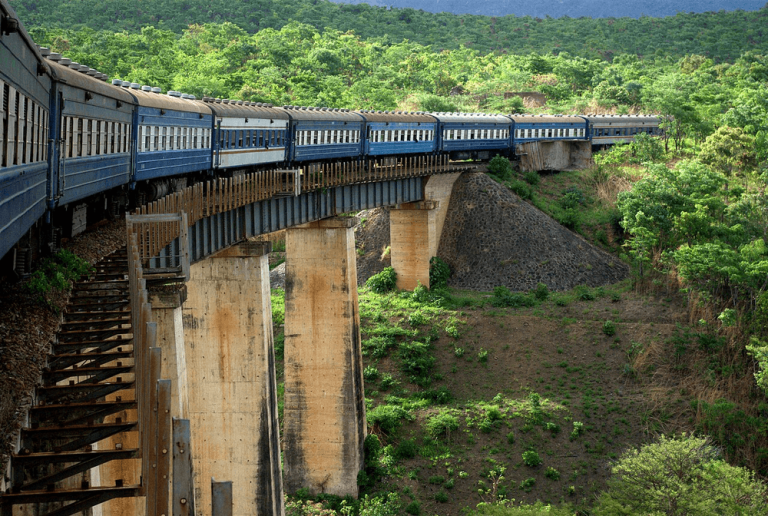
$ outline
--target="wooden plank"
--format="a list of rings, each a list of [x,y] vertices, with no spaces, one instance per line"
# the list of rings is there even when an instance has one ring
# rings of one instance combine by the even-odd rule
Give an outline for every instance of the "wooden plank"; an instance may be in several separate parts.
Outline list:
[[[157,396],[157,432],[155,436],[156,441],[157,455],[156,481],[157,487],[155,511],[156,516],[168,516],[170,505],[170,481],[172,454],[171,445],[171,380],[161,380],[156,382]]]
[[[195,514],[194,506],[193,475],[191,455],[191,438],[190,421],[186,419],[180,419],[174,418],[172,422],[173,434],[172,443],[173,447],[172,490],[172,516],[191,516]]]

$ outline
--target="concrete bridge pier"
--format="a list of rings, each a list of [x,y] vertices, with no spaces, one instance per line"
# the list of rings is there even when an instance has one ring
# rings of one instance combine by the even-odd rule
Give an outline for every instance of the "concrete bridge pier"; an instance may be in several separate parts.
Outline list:
[[[233,480],[234,515],[283,516],[284,507],[277,414],[277,403],[268,259],[269,243],[245,243],[226,249],[190,267],[190,280],[187,284],[187,298],[182,307],[188,400],[187,416],[191,426],[195,494],[200,514],[211,514],[210,478]],[[177,405],[183,409],[182,393]],[[178,321],[173,313],[173,327]]]
[[[430,288],[429,276],[430,260],[437,253],[453,187],[462,172],[425,177],[424,201],[397,205],[390,210],[390,229],[391,263],[397,274],[397,289],[413,291],[418,283]]]
[[[366,429],[357,285],[356,253],[354,238],[354,219],[332,218],[299,226],[286,231],[285,363],[284,451],[286,490],[291,493],[306,487],[312,494],[327,493],[342,496],[358,496],[357,475],[363,468],[363,445]]]

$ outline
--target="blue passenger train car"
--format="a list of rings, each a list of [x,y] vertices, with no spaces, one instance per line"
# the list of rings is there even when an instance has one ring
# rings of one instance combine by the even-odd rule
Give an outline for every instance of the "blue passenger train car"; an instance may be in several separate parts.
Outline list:
[[[89,73],[91,69],[55,54],[48,56],[53,79],[51,112],[52,122],[51,137],[55,144],[51,158],[51,208],[62,207],[129,183],[131,176],[131,123],[134,101],[129,94],[112,87]]]
[[[512,121],[507,117],[500,115],[491,115],[479,113],[431,113],[439,120],[438,141],[438,150],[449,154],[452,159],[489,159],[497,154],[504,155],[509,155],[511,140],[510,136]]]
[[[588,135],[592,142],[592,146],[604,146],[633,141],[635,135],[642,132],[651,135],[657,135],[661,134],[659,126],[659,117],[651,115],[588,115],[584,117],[589,123]]]
[[[206,98],[202,99],[214,113],[217,136],[217,143],[214,159],[214,169],[244,169],[250,167],[265,165],[272,165],[285,162],[288,138],[288,129],[289,117],[284,110],[259,103]]]
[[[419,113],[385,112],[379,111],[362,111],[358,113],[366,120],[364,154],[373,157],[395,155],[422,154],[429,154],[434,153],[437,147],[437,119],[430,115]]]
[[[2,97],[0,105],[0,257],[5,255],[45,213],[47,196],[49,101],[50,78],[48,65],[24,29],[13,10],[5,0],[0,0],[0,24],[3,33],[0,38],[0,93]]]
[[[135,98],[138,106],[134,114],[134,127],[137,135],[136,144],[136,163],[133,181],[138,182],[164,179],[185,174],[212,170],[212,146],[214,141],[213,115],[211,109],[202,102],[197,102],[192,98],[182,98],[182,93],[171,91],[166,95],[161,94],[159,88],[139,88],[138,84],[122,83],[123,88]]]
[[[513,138],[514,144],[526,143],[530,141],[553,140],[588,140],[588,125],[585,119],[577,116],[551,115],[509,115],[514,122],[514,131]]]
[[[362,134],[364,125],[364,120],[362,116],[347,109],[314,108],[283,106],[290,119],[291,135],[292,139],[289,143],[288,160],[293,162],[300,163],[312,161],[324,161],[338,159],[352,159],[362,156],[363,152]]]

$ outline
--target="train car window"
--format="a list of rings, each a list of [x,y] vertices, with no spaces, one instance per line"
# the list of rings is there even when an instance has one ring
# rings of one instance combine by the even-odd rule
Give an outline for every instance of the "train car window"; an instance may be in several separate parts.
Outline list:
[[[0,79],[0,94],[3,98],[0,98],[0,167],[6,167],[6,148],[8,121],[7,117],[8,115],[8,96],[9,86]]]
[[[95,140],[96,138],[96,143],[95,147],[96,151],[95,154],[97,155],[101,154],[103,137],[102,139],[101,134],[102,126],[101,128],[102,121],[95,121],[96,129],[95,133],[96,135]]]
[[[16,165],[16,149],[18,102],[18,92],[13,88],[9,88],[8,110],[8,136],[6,140],[7,150],[7,166]]]
[[[180,127],[176,127],[174,131],[174,133],[176,140],[174,149],[178,150],[183,148],[181,144],[181,138],[182,138],[181,134],[182,128]]]
[[[18,147],[17,154],[18,158],[17,161],[19,164],[23,164],[27,162],[27,158],[28,144],[27,140],[28,136],[27,125],[27,104],[28,100],[24,95],[20,95],[19,99],[18,134]]]
[[[159,150],[166,150],[167,148],[167,127],[162,127],[161,130],[162,130],[160,144]]]

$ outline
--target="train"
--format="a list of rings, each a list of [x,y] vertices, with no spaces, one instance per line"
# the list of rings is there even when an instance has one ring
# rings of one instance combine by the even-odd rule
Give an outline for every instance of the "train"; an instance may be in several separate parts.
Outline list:
[[[0,87],[3,95],[0,116],[0,267],[22,273],[29,270],[32,254],[54,250],[63,237],[75,236],[91,222],[107,216],[118,216],[127,208],[149,202],[198,181],[276,167],[302,169],[313,163],[403,158],[424,155],[448,156],[453,160],[487,160],[498,154],[514,160],[516,147],[527,142],[588,142],[597,147],[631,139],[639,132],[660,134],[657,116],[580,116],[386,111],[297,106],[203,97],[122,81],[34,44],[7,0],[0,0]]]

